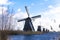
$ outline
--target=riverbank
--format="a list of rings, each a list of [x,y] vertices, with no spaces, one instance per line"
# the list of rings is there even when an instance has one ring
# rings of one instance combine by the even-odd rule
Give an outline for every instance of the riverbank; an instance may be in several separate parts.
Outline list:
[[[31,31],[26,31],[14,30],[0,30],[1,35],[3,33],[7,35],[14,35],[25,34],[41,34],[46,33],[48,32],[44,32],[34,31],[35,32]]]

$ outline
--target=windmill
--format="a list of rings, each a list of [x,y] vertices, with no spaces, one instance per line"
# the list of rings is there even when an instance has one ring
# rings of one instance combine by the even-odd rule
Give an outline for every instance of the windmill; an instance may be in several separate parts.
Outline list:
[[[50,26],[51,28],[51,30],[53,30],[52,26]]]
[[[60,29],[60,25],[59,23],[59,27]]]
[[[40,15],[32,17],[30,17],[30,16],[28,12],[27,6],[25,6],[25,7],[28,17],[24,19],[18,20],[18,22],[26,20],[25,21],[25,22],[23,30],[26,31],[35,31],[34,27],[32,23],[32,19],[31,18],[37,18],[42,16]]]
[[[41,26],[38,26],[37,32],[38,31],[42,32],[41,31]]]

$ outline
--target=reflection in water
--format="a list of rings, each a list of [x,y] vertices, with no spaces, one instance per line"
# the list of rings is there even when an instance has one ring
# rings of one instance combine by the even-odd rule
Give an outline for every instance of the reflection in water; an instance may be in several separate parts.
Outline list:
[[[46,34],[34,35],[12,35],[8,36],[8,39],[11,40],[58,40],[58,39],[60,36],[59,35],[60,33],[46,33]]]

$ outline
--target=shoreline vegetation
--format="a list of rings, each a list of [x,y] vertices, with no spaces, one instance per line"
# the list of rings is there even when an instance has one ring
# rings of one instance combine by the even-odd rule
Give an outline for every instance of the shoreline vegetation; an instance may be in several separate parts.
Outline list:
[[[35,32],[31,31],[26,31],[14,30],[0,30],[0,34],[4,35],[2,34],[10,35],[14,35],[25,34],[39,34],[48,33],[46,32],[34,31]]]

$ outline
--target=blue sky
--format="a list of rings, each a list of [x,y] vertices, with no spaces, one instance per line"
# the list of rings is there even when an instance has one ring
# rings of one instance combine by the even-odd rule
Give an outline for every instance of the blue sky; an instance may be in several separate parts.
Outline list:
[[[60,0],[2,0],[2,1],[0,0],[0,6],[2,3],[3,5],[9,5],[12,8],[14,9],[14,16],[13,16],[15,19],[22,19],[27,17],[26,11],[25,11],[25,6],[27,6],[30,14],[30,16],[36,16],[36,15],[41,15],[41,18],[35,19],[35,21],[33,21],[33,24],[36,30],[37,29],[37,27],[39,25],[43,26],[43,27],[45,26],[45,28],[49,29],[49,30],[52,30],[50,29],[50,26],[52,26],[54,30],[59,31],[60,30],[58,26],[59,26],[60,23],[60,19],[59,18],[60,18]],[[17,22],[17,26],[19,26],[18,28],[20,27],[20,28],[24,28],[22,27],[24,23],[24,22],[20,22],[19,23]],[[54,19],[56,22],[54,22]],[[1,9],[1,8],[0,8]],[[21,27],[20,26],[21,26]],[[58,30],[57,29],[58,29]]]
[[[43,11],[47,10],[49,5],[53,5],[54,7],[55,3],[54,0],[9,0],[15,4],[11,6],[13,6],[15,10],[16,12],[17,10],[16,9],[20,8],[24,13],[25,10],[24,6],[30,7],[29,8],[29,12],[32,14],[37,14]]]

